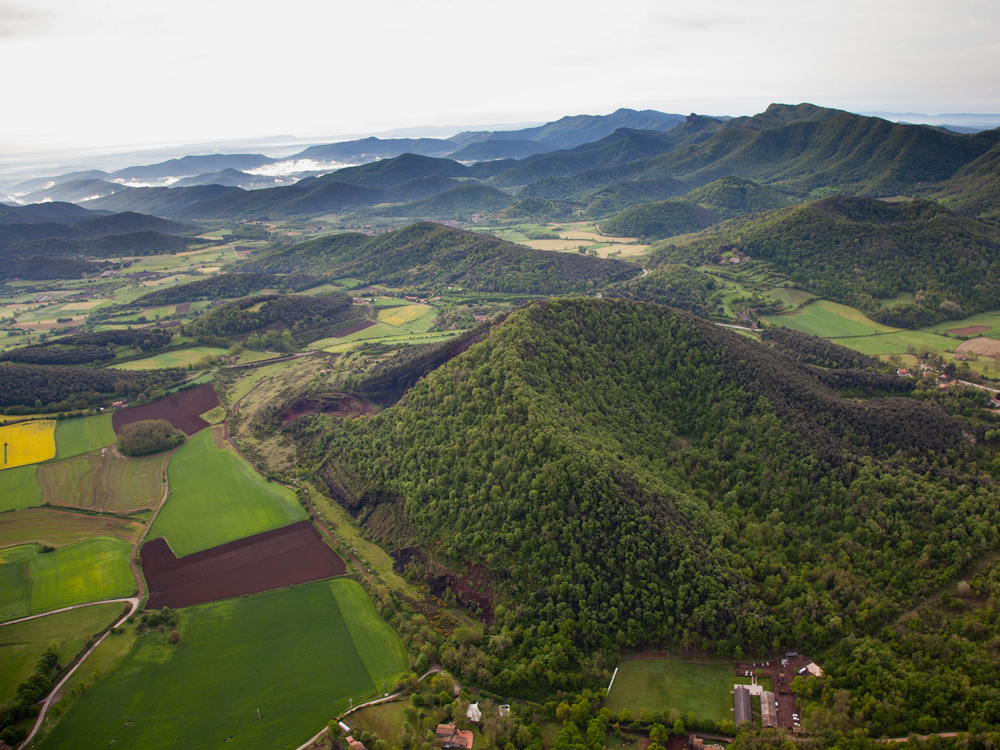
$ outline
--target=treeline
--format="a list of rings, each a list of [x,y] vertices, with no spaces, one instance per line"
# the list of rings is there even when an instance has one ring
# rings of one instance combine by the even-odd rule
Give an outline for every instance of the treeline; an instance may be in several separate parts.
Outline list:
[[[40,255],[34,255],[24,258],[8,258],[0,267],[0,279],[9,279],[42,280],[79,278],[85,274],[93,274],[105,270],[111,266],[78,259],[56,257]]]
[[[653,246],[654,263],[686,261],[696,264],[717,260],[720,255],[737,249],[754,259],[767,260],[799,285],[825,297],[857,308],[880,323],[902,327],[918,327],[1000,307],[1000,229],[960,215],[927,201],[891,204],[876,199],[835,197],[767,214],[733,221],[683,247]],[[882,307],[880,300],[893,298],[903,292],[914,293],[914,301]]]
[[[426,288],[447,284],[485,292],[545,295],[589,291],[636,275],[639,270],[635,265],[617,260],[535,250],[486,235],[459,230],[428,222],[421,222],[402,229],[372,237],[356,234],[334,235],[264,252],[238,264],[240,270],[267,273],[307,273],[354,277],[395,286]]]
[[[514,313],[480,342],[417,382],[402,401],[366,420],[350,421],[332,435],[324,477],[330,489],[381,542],[391,547],[418,546],[455,573],[473,570],[479,595],[493,601],[493,619],[480,642],[465,642],[447,665],[463,678],[502,693],[540,694],[604,684],[621,649],[658,644],[707,648],[734,659],[793,646],[816,651],[850,632],[871,632],[999,543],[1000,503],[991,449],[983,447],[984,426],[911,398],[885,397],[881,374],[851,371],[857,397],[843,398],[821,381],[814,366],[683,312],[629,301],[573,299],[537,303]]]
[[[171,331],[160,329],[130,329],[85,333],[62,337],[55,341],[11,350],[0,354],[0,360],[28,364],[51,365],[73,365],[93,363],[111,360],[116,357],[115,347],[131,347],[143,352],[154,352],[168,345],[173,335]],[[63,348],[68,345],[74,347],[69,349]]]
[[[149,307],[205,300],[213,300],[242,297],[266,288],[273,288],[284,293],[301,291],[324,283],[327,279],[321,276],[306,274],[297,274],[282,276],[273,274],[247,273],[226,273],[145,294],[129,303],[128,307]]]
[[[861,368],[884,369],[886,365],[877,358],[864,355],[856,351],[833,343],[828,340],[783,327],[769,327],[761,330],[761,339],[773,345],[803,362],[829,368]]]
[[[26,414],[38,411],[48,413],[73,410],[101,404],[110,396],[124,396],[130,400],[149,389],[170,387],[186,377],[179,371],[154,371],[140,372],[82,367],[37,365],[8,362],[0,365],[0,407],[5,408],[5,414]]]
[[[714,312],[718,301],[716,282],[713,277],[695,270],[684,264],[667,264],[650,271],[645,275],[615,286],[603,294],[609,297],[616,297],[671,306],[705,317]]]
[[[232,302],[211,310],[182,327],[183,335],[190,336],[203,344],[224,343],[251,333],[273,333],[279,336],[285,329],[293,335],[325,329],[341,324],[346,325],[353,313],[350,297],[343,295],[335,295],[318,297],[283,295],[262,295]]]
[[[599,227],[601,232],[607,235],[659,239],[696,232],[711,226],[719,221],[719,217],[711,211],[687,200],[668,200],[636,206],[627,210],[600,223]]]

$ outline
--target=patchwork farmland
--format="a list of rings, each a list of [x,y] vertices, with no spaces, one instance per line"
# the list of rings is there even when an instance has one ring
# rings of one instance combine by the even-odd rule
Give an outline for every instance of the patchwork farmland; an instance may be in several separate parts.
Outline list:
[[[4,514],[0,523],[0,548],[29,544],[61,547],[95,537],[113,537],[133,544],[140,536],[143,526],[139,521],[121,518],[79,513],[51,508],[29,508]]]
[[[208,426],[207,422],[199,416],[220,405],[212,383],[206,383],[170,395],[147,404],[127,408],[116,412],[113,416],[113,426],[116,433],[125,425],[139,421],[161,419],[167,420],[176,428],[189,436]]]
[[[160,454],[131,458],[123,457],[115,447],[111,446],[73,458],[44,465],[39,468],[37,478],[41,490],[43,502],[53,505],[64,505],[97,510],[126,511],[152,507],[159,501],[162,492],[164,457]]]
[[[55,433],[58,459],[66,459],[99,449],[113,444],[116,439],[115,433],[112,427],[112,414],[102,414],[94,416],[82,418],[59,420]]]

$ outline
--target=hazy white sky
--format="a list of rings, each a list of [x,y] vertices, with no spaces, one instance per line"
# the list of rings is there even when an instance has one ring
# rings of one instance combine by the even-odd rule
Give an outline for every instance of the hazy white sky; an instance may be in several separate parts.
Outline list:
[[[653,0],[511,0],[485,3],[447,0],[0,0],[0,71],[3,77],[0,153],[40,147],[123,145],[292,134],[306,136],[367,132],[417,125],[476,124],[552,119],[567,114],[603,114],[622,106],[683,113],[750,114],[773,102],[809,102],[857,111],[1000,112],[1000,4],[994,0],[758,0],[657,1]]]

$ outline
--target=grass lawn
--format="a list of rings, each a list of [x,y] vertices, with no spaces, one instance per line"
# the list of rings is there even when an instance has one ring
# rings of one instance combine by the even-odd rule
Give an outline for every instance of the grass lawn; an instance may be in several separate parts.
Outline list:
[[[206,356],[221,356],[227,353],[226,349],[203,346],[169,352],[138,360],[131,361],[120,365],[114,365],[115,369],[119,369],[135,371],[140,371],[169,368],[185,367],[196,362]]]
[[[821,300],[803,307],[799,313],[777,316],[766,316],[765,319],[770,323],[825,338],[861,336],[898,330],[871,320],[855,309],[826,300]]]
[[[4,514],[0,519],[0,548],[29,544],[39,544],[57,547],[63,547],[85,539],[97,537],[113,537],[133,543],[141,533],[143,525],[130,519],[91,515],[48,508],[29,508]]]
[[[112,415],[109,413],[96,416],[63,420],[58,421],[55,436],[59,459],[65,459],[84,454],[112,444],[116,442],[116,437],[112,427]]]
[[[44,555],[35,545],[25,545],[0,551],[0,622],[86,602],[130,596],[136,588],[128,561],[131,544],[112,537],[99,537],[78,542]]]
[[[41,491],[35,477],[37,466],[24,466],[0,471],[0,512],[16,509],[25,508],[41,505]]]
[[[348,706],[349,697],[356,703],[372,697],[376,691],[329,582],[321,582],[188,608],[181,611],[181,643],[171,647],[163,634],[141,636],[116,667],[75,701],[40,746],[48,750],[106,748],[110,745],[123,748],[166,747],[243,749],[297,747]]]
[[[112,448],[106,448],[69,459],[46,464],[38,468],[37,482],[41,488],[43,501],[51,504],[102,510],[124,511],[155,506],[162,496],[162,476],[163,454],[156,454],[133,458],[124,457]]]
[[[56,453],[56,445],[54,436],[56,420],[38,420],[18,423],[0,427],[0,471],[52,459]]]
[[[400,700],[367,707],[351,714],[346,718],[345,723],[349,725],[357,737],[362,731],[367,730],[390,742],[395,740],[404,722],[404,710],[410,701]]]
[[[222,450],[214,446],[210,430],[204,430],[188,440],[172,457],[168,465],[169,497],[149,532],[149,539],[164,537],[178,557],[190,554],[304,519],[306,515],[291,490],[267,481],[229,447]]]
[[[684,715],[690,710],[699,718],[707,718],[719,721],[732,718],[730,710],[733,704],[731,692],[736,681],[733,669],[729,664],[696,664],[665,658],[661,659],[629,660],[621,662],[611,691],[606,702],[607,708],[616,713],[627,707],[635,716],[643,706],[657,712],[675,709]]]
[[[397,635],[377,612],[371,599],[357,583],[348,579],[330,580],[330,587],[370,678],[377,689],[388,690],[392,688],[393,682],[407,671],[408,659],[402,643]]]
[[[3,626],[0,630],[0,704],[8,703],[15,695],[16,686],[33,673],[38,658],[47,648],[50,642],[56,642],[61,664],[68,664],[84,646],[90,635],[101,631],[122,614],[122,604],[110,603],[54,614],[26,622]]]

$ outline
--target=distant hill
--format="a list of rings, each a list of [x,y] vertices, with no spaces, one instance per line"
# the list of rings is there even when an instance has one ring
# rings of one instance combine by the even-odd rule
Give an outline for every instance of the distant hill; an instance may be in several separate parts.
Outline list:
[[[717,289],[715,280],[711,275],[703,273],[683,264],[665,264],[644,275],[615,286],[604,293],[605,297],[617,297],[669,306],[680,309],[705,317],[714,311],[713,292]]]
[[[52,256],[80,255],[101,258],[108,258],[124,256],[145,256],[179,252],[186,249],[188,241],[183,237],[147,230],[89,238],[72,238],[52,237],[26,242],[0,242],[0,258],[7,259],[41,255]]]
[[[20,193],[29,193],[44,189],[49,186],[60,184],[76,180],[105,180],[111,175],[101,170],[84,170],[56,176],[34,178],[18,183],[13,186],[14,191]]]
[[[237,187],[245,189],[272,187],[283,184],[285,180],[269,176],[252,175],[232,168],[212,173],[198,175],[184,178],[169,186],[173,188],[212,184]]]
[[[600,223],[599,228],[603,234],[614,236],[635,237],[660,239],[699,231],[718,222],[718,215],[689,201],[675,199],[636,206]]]
[[[526,221],[539,222],[558,221],[572,217],[573,206],[568,203],[537,198],[530,198],[513,203],[505,209],[496,213],[498,220],[520,222]]]
[[[190,205],[175,212],[178,218],[206,219],[219,218],[261,219],[276,217],[334,212],[340,212],[374,204],[382,199],[383,191],[360,186],[334,182],[321,182],[313,178],[308,178],[290,186],[248,191],[239,190],[226,193],[215,198]]]
[[[84,202],[89,202],[97,198],[103,198],[129,189],[123,185],[101,179],[80,179],[62,183],[33,192],[22,198],[37,203],[49,201],[62,201],[79,203]]]
[[[47,222],[71,224],[81,220],[101,215],[106,212],[95,212],[68,202],[49,202],[40,204],[17,205],[0,204],[0,224],[34,223]]]
[[[236,191],[239,189],[217,185],[200,186],[169,188],[165,187],[145,188],[125,188],[119,193],[89,202],[87,207],[117,211],[133,211],[165,217],[172,217],[189,205],[212,199],[224,194]]]
[[[385,191],[384,199],[391,202],[404,202],[420,200],[446,191],[463,184],[460,180],[433,174],[428,176],[411,179],[403,184]]]
[[[110,175],[112,179],[134,180],[138,181],[157,180],[172,177],[182,177],[217,172],[228,169],[241,170],[253,169],[272,163],[277,160],[258,154],[213,154],[211,155],[193,155],[149,165],[130,167],[116,171]]]
[[[673,178],[660,178],[651,180],[633,180],[617,182],[592,192],[581,199],[584,204],[582,214],[583,218],[598,219],[609,217],[633,206],[679,196],[688,192],[690,185]]]
[[[834,197],[775,211],[734,219],[681,245],[659,243],[651,249],[652,264],[683,262],[710,263],[737,248],[753,259],[766,260],[801,286],[832,300],[855,306],[879,322],[902,327],[917,327],[1000,307],[1000,228],[963,216],[926,201],[892,203],[861,197]],[[915,294],[915,301],[883,308],[878,300],[896,297],[901,291]]]
[[[640,268],[630,263],[569,253],[558,253],[534,250],[487,235],[463,231],[427,222],[423,222],[385,234],[368,237],[358,234],[343,234],[323,237],[296,245],[269,250],[237,264],[237,270],[248,272],[330,274],[364,279],[372,283],[429,288],[439,284],[460,285],[474,290],[515,294],[552,294],[587,291],[637,275]]]
[[[738,215],[772,210],[789,206],[790,202],[787,196],[775,189],[744,178],[729,176],[692,190],[684,196],[686,200],[705,206],[722,217],[729,218]]]
[[[546,146],[530,140],[519,140],[491,139],[485,141],[472,143],[447,155],[452,159],[460,162],[471,161],[481,161],[501,159],[519,159],[536,154],[545,152],[549,150]]]
[[[48,256],[34,255],[29,257],[15,258],[6,257],[0,265],[0,278],[15,278],[35,280],[64,279],[80,278],[84,274],[92,274],[102,270],[102,266],[92,262],[82,260]]]
[[[1000,142],[988,151],[963,167],[950,179],[936,186],[930,187],[927,193],[944,201],[950,208],[995,223],[1000,221]]]
[[[197,228],[157,217],[130,212],[101,216],[95,216],[88,212],[88,217],[71,224],[66,224],[51,222],[39,222],[27,224],[0,224],[0,243],[27,242],[48,238],[85,239],[143,231],[153,231],[165,234],[187,234]]]
[[[490,214],[506,208],[515,202],[512,197],[497,189],[476,183],[459,186],[431,197],[397,206],[382,206],[369,209],[368,213],[389,217],[452,218],[467,217],[473,214]]]
[[[389,159],[407,153],[428,156],[445,156],[456,150],[456,145],[450,141],[430,138],[417,138],[380,139],[375,136],[363,139],[323,145],[312,146],[288,158],[289,160],[308,159],[318,161],[331,161],[343,163],[364,163],[382,159]]]
[[[318,184],[331,183],[339,183],[383,190],[397,188],[413,180],[432,176],[441,177],[466,177],[470,174],[468,168],[450,159],[435,158],[409,153],[399,156],[354,167],[344,168],[315,179]]]

